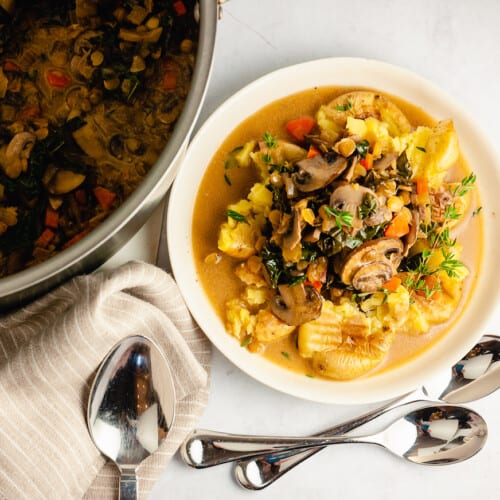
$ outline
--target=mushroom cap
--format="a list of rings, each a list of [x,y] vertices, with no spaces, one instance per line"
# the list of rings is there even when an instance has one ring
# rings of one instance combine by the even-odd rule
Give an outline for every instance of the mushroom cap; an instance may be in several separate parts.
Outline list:
[[[369,264],[359,267],[352,277],[352,286],[357,290],[364,292],[374,292],[380,289],[394,274],[394,270],[391,265],[383,261],[376,261]]]
[[[400,239],[383,237],[378,239],[366,242],[348,254],[343,263],[340,273],[340,277],[343,283],[347,285],[352,285],[354,288],[363,292],[372,292],[377,290],[396,273],[403,255],[403,244]]]
[[[302,192],[311,192],[324,187],[341,175],[348,165],[346,158],[339,156],[329,163],[320,153],[312,158],[306,158],[296,163],[299,170],[292,175],[293,180],[298,190]]]
[[[356,184],[343,184],[336,188],[331,194],[329,203],[332,208],[342,211],[347,211],[351,213],[353,217],[352,226],[358,229],[361,225],[361,219],[359,209],[366,195],[371,195],[376,202],[377,210],[379,209],[379,203],[376,194],[369,188]]]
[[[285,285],[278,285],[279,292],[273,298],[270,304],[271,310],[275,316],[289,325],[300,325],[313,320],[320,316],[322,305],[322,300],[318,291],[311,286],[301,283],[293,286]]]

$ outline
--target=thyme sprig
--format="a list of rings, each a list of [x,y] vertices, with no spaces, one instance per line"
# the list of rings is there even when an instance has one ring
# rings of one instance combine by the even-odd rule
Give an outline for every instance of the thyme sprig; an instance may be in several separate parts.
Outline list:
[[[458,278],[460,269],[465,265],[457,259],[453,249],[456,244],[457,240],[450,235],[450,223],[459,219],[461,215],[457,210],[455,206],[455,202],[457,198],[465,196],[475,186],[476,176],[472,172],[471,174],[463,178],[451,192],[452,198],[450,205],[445,209],[444,220],[441,226],[434,224],[429,225],[425,230],[428,236],[429,248],[424,249],[420,255],[416,268],[411,271],[409,276],[405,279],[405,285],[410,291],[410,299],[412,294],[419,292],[429,299],[437,291],[441,290],[440,280],[436,276],[438,272],[443,271],[449,278]],[[434,253],[440,249],[443,258],[438,265],[431,267],[430,260]],[[435,277],[437,279],[428,279],[429,276]]]
[[[325,213],[330,217],[334,217],[338,230],[342,230],[343,226],[352,227],[353,215],[348,211],[342,211],[325,205],[324,209]]]
[[[263,140],[268,148],[273,148],[277,146],[278,142],[278,138],[274,136],[272,136],[272,134],[267,131],[263,133]]]

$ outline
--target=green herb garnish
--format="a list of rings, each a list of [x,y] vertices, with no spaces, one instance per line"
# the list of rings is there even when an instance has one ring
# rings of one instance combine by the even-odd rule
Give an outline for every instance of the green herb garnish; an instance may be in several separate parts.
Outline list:
[[[366,193],[363,198],[361,205],[359,207],[359,215],[361,219],[367,218],[374,214],[377,210],[378,204],[376,199],[372,194]]]
[[[476,180],[476,176],[473,172],[470,175],[462,179],[457,187],[453,190],[452,195],[458,197],[462,197],[474,187]]]
[[[416,146],[416,149],[420,151],[425,153],[427,152],[425,148],[420,146]]]
[[[266,131],[263,135],[263,139],[267,147],[272,148],[276,147],[278,139],[270,134],[270,133]]]
[[[442,248],[441,252],[444,258],[444,260],[439,264],[438,269],[444,271],[449,277],[454,278],[459,276],[458,270],[464,267],[464,264],[456,259],[454,254],[451,252]]]
[[[291,359],[290,354],[287,352],[283,351],[282,350],[281,355],[284,357],[289,360]]]
[[[426,298],[430,298],[435,291],[440,290],[439,278],[435,279],[433,286],[429,286],[429,281],[426,277],[434,275],[439,272],[443,272],[451,278],[455,278],[459,277],[459,270],[463,268],[464,264],[458,260],[452,250],[456,243],[456,239],[451,237],[450,232],[449,223],[460,218],[461,214],[456,209],[454,203],[457,197],[461,197],[468,193],[474,186],[476,179],[476,175],[472,173],[463,178],[451,192],[453,198],[450,204],[446,208],[444,214],[444,221],[440,227],[435,222],[426,226],[421,225],[420,229],[426,234],[430,247],[422,251],[422,253],[411,258],[406,261],[405,268],[412,274],[405,280],[405,285],[410,291],[423,292]],[[437,251],[441,252],[443,258],[435,267],[431,268],[429,262],[432,255]]]
[[[369,151],[370,144],[367,140],[363,140],[356,143],[356,149],[361,158],[365,158]]]
[[[341,211],[331,207],[325,206],[324,209],[326,214],[330,217],[334,217],[337,226],[340,231],[343,226],[353,227],[352,226],[353,215],[348,211]]]
[[[347,99],[346,103],[343,105],[338,105],[334,108],[338,111],[348,111],[352,109],[353,107],[352,101],[349,99]]]
[[[250,343],[252,339],[252,337],[251,336],[247,336],[241,341],[240,346],[243,347],[247,347]]]
[[[248,222],[245,216],[236,211],[229,209],[228,209],[226,215],[234,220],[238,222],[247,223],[248,225]]]
[[[399,176],[406,180],[409,180],[412,176],[412,171],[411,167],[407,158],[406,151],[399,156],[397,160],[396,165],[397,172]]]

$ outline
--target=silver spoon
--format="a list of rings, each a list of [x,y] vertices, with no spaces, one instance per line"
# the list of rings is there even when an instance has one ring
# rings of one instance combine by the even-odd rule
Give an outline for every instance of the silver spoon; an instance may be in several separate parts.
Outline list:
[[[429,465],[442,465],[460,462],[473,456],[483,447],[487,438],[487,425],[480,415],[465,407],[443,405],[430,406],[409,412],[378,433],[370,435],[355,437],[342,435],[326,437],[298,437],[248,436],[200,430],[193,431],[181,447],[181,456],[187,464],[197,468],[203,468],[221,464],[247,457],[269,453],[286,453],[292,450],[301,450],[343,443],[363,443],[374,444],[384,447],[396,455],[414,463]]]
[[[479,399],[488,395],[500,387],[500,337],[490,335],[486,335],[473,347],[463,359],[446,372],[421,388],[385,405],[360,416],[314,435],[317,436],[329,436],[347,433],[371,421],[377,417],[397,407],[415,402],[432,401],[443,401],[447,403],[464,403]],[[286,457],[282,455],[276,456],[258,457],[239,461],[235,467],[235,476],[239,483],[250,490],[259,490],[267,487],[297,465],[322,449],[318,447],[304,451],[289,452]]]
[[[173,423],[175,408],[175,391],[172,376],[167,361],[157,346],[150,340],[142,336],[132,336],[126,338],[113,347],[100,365],[91,388],[87,413],[87,422],[90,434],[97,448],[118,466],[120,473],[119,498],[123,500],[136,500],[138,493],[136,469],[141,462],[156,450],[167,435]]]

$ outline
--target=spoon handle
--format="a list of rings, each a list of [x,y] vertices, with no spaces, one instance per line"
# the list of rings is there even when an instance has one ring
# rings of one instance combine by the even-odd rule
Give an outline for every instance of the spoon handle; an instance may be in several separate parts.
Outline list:
[[[246,488],[252,490],[260,490],[268,486],[299,464],[323,449],[324,447],[319,446],[305,450],[296,450],[278,454],[269,454],[265,456],[238,460],[234,471],[237,481]],[[313,436],[332,436],[347,433],[373,420],[379,416],[399,406],[412,402],[418,401],[425,397],[422,391],[419,389],[362,415],[318,433]]]
[[[119,485],[119,500],[138,500],[138,487],[137,478],[135,470],[127,470],[121,472],[120,476]]]
[[[181,446],[181,455],[186,464],[196,468],[205,468],[245,458],[262,455],[286,452],[293,450],[301,450],[313,447],[344,443],[373,442],[365,437],[351,437],[342,435],[325,437],[291,437],[269,436],[254,436],[234,434],[204,430],[194,430]]]

